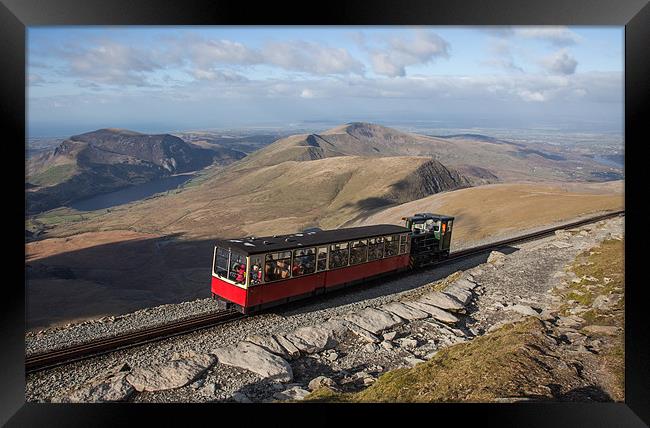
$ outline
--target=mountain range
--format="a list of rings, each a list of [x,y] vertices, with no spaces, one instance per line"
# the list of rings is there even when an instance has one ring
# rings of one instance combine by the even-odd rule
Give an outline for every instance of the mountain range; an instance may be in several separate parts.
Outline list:
[[[102,129],[95,131],[73,136],[65,140],[53,150],[39,155],[29,161],[28,165],[27,188],[29,192],[27,200],[29,214],[43,211],[94,195],[176,174],[200,170],[214,163],[225,165],[246,156],[238,151],[220,147],[209,149],[198,147],[169,134],[146,134],[120,129]]]
[[[137,224],[137,230],[163,234],[180,233],[194,237],[271,233],[286,233],[308,226],[332,228],[360,219],[382,209],[442,192],[485,184],[526,180],[539,181],[576,181],[594,180],[592,173],[606,168],[588,160],[558,156],[517,143],[510,144],[478,138],[471,135],[442,138],[403,132],[374,124],[354,122],[317,133],[292,135],[278,140],[224,167],[209,167],[187,183],[181,191],[114,208],[108,213],[97,213],[94,218],[49,231],[53,235],[59,230],[66,234],[99,228],[123,230]],[[157,156],[159,168],[163,168],[162,156]],[[139,138],[131,139],[135,147],[139,147]],[[91,141],[104,141],[96,136]]]

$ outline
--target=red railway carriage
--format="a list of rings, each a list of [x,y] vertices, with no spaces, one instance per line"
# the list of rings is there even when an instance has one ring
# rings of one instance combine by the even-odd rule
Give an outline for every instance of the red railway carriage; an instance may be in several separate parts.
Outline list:
[[[222,240],[217,241],[214,251],[211,289],[213,297],[246,314],[268,307],[307,297],[357,283],[389,273],[409,269],[410,229],[394,225],[375,225],[333,230],[314,230],[288,235]]]

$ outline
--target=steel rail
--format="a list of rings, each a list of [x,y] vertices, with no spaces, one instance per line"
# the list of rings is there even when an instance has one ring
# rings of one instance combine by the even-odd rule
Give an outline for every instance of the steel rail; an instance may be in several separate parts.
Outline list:
[[[35,372],[118,350],[136,346],[171,337],[188,333],[245,317],[240,312],[229,310],[201,315],[147,328],[121,334],[59,349],[33,354],[26,356],[25,367],[27,373]],[[429,269],[448,263],[483,253],[487,251],[510,245],[538,239],[547,236],[553,235],[557,230],[573,228],[626,214],[624,210],[604,214],[560,225],[519,236],[451,253],[448,258],[422,268]]]
[[[448,258],[443,261],[445,263],[468,257],[485,252],[485,251],[505,246],[539,239],[544,237],[553,235],[558,230],[575,228],[583,225],[597,222],[602,220],[620,216],[625,214],[624,210],[604,214],[597,216],[572,222],[533,232],[512,238],[502,240],[467,249],[456,251],[450,254]]]
[[[245,316],[237,311],[228,310],[201,315],[139,330],[99,339],[89,342],[35,354],[27,355],[25,361],[25,368],[27,373],[38,371],[95,356],[179,335],[188,333],[234,320]]]

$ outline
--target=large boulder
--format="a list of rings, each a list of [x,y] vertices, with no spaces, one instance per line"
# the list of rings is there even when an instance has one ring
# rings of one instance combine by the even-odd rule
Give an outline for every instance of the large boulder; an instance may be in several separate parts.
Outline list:
[[[309,391],[304,389],[299,386],[295,386],[281,392],[275,393],[273,397],[279,400],[302,400],[307,397],[310,393]]]
[[[540,314],[529,306],[524,305],[520,304],[515,304],[507,307],[506,308],[507,311],[513,311],[525,316],[533,316],[538,317],[539,315]]]
[[[274,335],[273,337],[277,342],[285,351],[288,359],[292,360],[300,357],[300,352],[298,348],[290,341],[281,335]]]
[[[380,307],[381,310],[392,313],[406,320],[411,321],[427,318],[429,316],[426,312],[407,306],[402,303],[398,302],[391,302]]]
[[[279,382],[290,382],[293,378],[293,374],[292,369],[288,362],[282,358],[253,343],[243,341],[234,346],[216,349],[213,353],[221,364],[233,366],[245,369],[253,372],[259,375],[263,378],[273,380]]]
[[[472,293],[466,290],[452,284],[443,291],[443,293],[455,298],[459,301],[465,306],[471,301],[472,297]]]
[[[507,255],[501,252],[497,251],[492,251],[488,257],[487,262],[488,263],[495,265],[502,265],[505,261],[505,257],[506,259]]]
[[[252,403],[251,399],[245,394],[240,392],[235,392],[231,397],[232,400],[238,403]]]
[[[344,338],[349,331],[349,322],[339,319],[333,317],[329,319],[325,322],[319,325],[319,327],[326,329],[331,337],[338,341]]]
[[[272,353],[284,358],[290,358],[289,354],[286,349],[283,348],[273,336],[250,335],[246,337],[245,341],[252,343],[261,347]]]
[[[336,389],[337,385],[335,381],[328,377],[324,376],[319,376],[309,381],[308,387],[312,392],[322,387],[327,387],[331,389]]]
[[[559,316],[556,321],[556,325],[560,327],[565,327],[577,329],[578,328],[585,323],[584,319],[576,315],[570,315],[568,316]]]
[[[301,327],[286,335],[285,338],[289,341],[299,350],[304,353],[309,354],[319,352],[325,349],[329,349],[335,347],[337,343],[343,339],[349,330],[345,321],[334,318],[330,318],[329,320],[316,326]]]
[[[216,360],[214,356],[209,354],[199,354],[192,358],[175,360],[160,364],[156,364],[146,367],[136,368],[126,376],[127,381],[139,392],[146,391],[158,391],[172,389],[182,387],[194,381],[197,377],[214,364]]]
[[[412,302],[404,302],[406,305],[422,311],[428,313],[433,318],[439,321],[450,324],[454,324],[460,320],[457,317],[437,307],[419,302]]]
[[[303,353],[310,354],[334,347],[336,343],[329,330],[318,326],[309,326],[307,327],[301,327],[295,330],[291,333],[285,335],[286,339],[290,341],[297,348]]]
[[[588,325],[584,327],[583,326],[582,330],[588,333],[594,334],[615,335],[622,333],[623,330],[619,327],[615,326],[591,325]]]
[[[403,323],[404,321],[397,316],[374,308],[364,308],[363,310],[349,313],[343,316],[343,319],[347,320],[372,333],[377,334],[382,331]]]
[[[465,306],[457,299],[447,294],[441,292],[435,291],[424,295],[418,300],[423,303],[435,306],[443,310],[458,311],[464,310]]]
[[[382,341],[377,336],[370,332],[349,321],[341,320],[342,324],[343,322],[349,331],[350,331],[358,337],[369,343],[378,343]]]
[[[620,295],[616,294],[610,295],[600,295],[595,298],[591,305],[594,308],[602,311],[606,311],[611,310],[613,306],[615,306],[620,299]]]
[[[466,278],[461,278],[454,282],[449,286],[454,287],[455,287],[468,291],[470,291],[477,287],[476,283]]]
[[[107,402],[124,401],[135,391],[134,387],[126,380],[127,372],[113,373],[100,379],[96,378],[85,384],[71,393],[55,401],[63,402],[78,403]]]

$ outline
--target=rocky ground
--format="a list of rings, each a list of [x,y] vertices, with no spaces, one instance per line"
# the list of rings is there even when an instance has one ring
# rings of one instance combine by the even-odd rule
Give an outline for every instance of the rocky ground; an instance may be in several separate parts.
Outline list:
[[[366,286],[332,295],[313,303],[295,305],[180,337],[121,351],[27,376],[26,397],[28,401],[102,401],[125,400],[139,402],[265,401],[301,399],[320,386],[327,386],[336,391],[349,392],[361,391],[374,383],[381,374],[402,367],[410,367],[430,359],[452,345],[480,338],[506,324],[531,316],[547,324],[547,330],[558,333],[569,350],[588,357],[603,346],[589,335],[570,330],[577,321],[575,312],[588,312],[587,306],[561,307],[571,300],[556,289],[577,283],[566,269],[580,253],[608,238],[623,239],[623,218],[615,218],[567,231],[560,231],[554,236],[465,260],[370,287]],[[145,322],[165,318],[163,309],[155,308],[126,318],[130,322],[139,316]],[[122,321],[117,318],[86,324],[100,331]],[[33,336],[31,350],[54,345],[41,345]],[[63,329],[56,334],[40,334],[61,340]],[[209,300],[196,307],[209,308]],[[580,370],[591,367],[585,362]],[[601,299],[598,305],[609,304]]]

